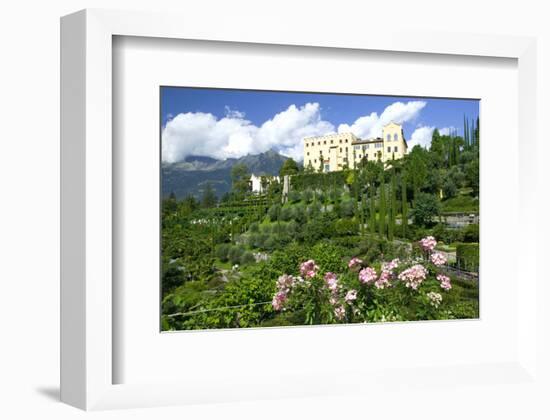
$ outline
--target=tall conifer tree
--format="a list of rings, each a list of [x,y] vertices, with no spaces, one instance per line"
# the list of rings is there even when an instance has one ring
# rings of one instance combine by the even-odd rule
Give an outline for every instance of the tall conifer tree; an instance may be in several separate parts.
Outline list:
[[[380,176],[380,180],[379,209],[379,235],[383,238],[386,234],[386,205],[385,190],[384,171],[382,171]]]
[[[408,223],[407,192],[406,177],[403,171],[401,174],[401,193],[402,215],[401,221],[402,227],[402,234],[405,238],[407,234]]]

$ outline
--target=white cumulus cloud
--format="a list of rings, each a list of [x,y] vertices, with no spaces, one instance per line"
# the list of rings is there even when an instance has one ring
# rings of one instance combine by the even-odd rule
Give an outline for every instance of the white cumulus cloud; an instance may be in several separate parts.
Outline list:
[[[304,137],[322,135],[334,132],[336,128],[329,122],[321,119],[319,103],[308,103],[299,107],[292,105],[265,122],[259,127],[246,120],[244,113],[226,107],[226,117],[219,119],[209,113],[193,112],[179,114],[167,122],[162,132],[162,159],[166,162],[174,162],[179,161],[190,155],[208,156],[218,159],[223,159],[264,152],[273,149],[284,155],[300,160],[303,158],[302,141]]]
[[[419,145],[427,149],[431,144],[433,132],[435,127],[426,126],[422,126],[415,129],[407,143],[409,150],[413,148],[414,146]]]
[[[431,144],[433,133],[436,127],[432,126],[420,126],[415,129],[407,143],[409,150],[413,148],[414,146],[419,145],[425,148],[429,148]],[[438,128],[440,135],[448,135],[456,129],[453,127],[444,127],[442,128]]]
[[[384,110],[379,116],[375,111],[368,115],[359,117],[352,125],[344,124],[340,124],[338,128],[338,132],[352,132],[357,136],[361,138],[374,138],[382,136],[382,127],[391,122],[402,124],[413,120],[418,116],[420,112],[426,105],[426,101],[410,101],[406,103],[400,102],[395,102],[384,109]]]

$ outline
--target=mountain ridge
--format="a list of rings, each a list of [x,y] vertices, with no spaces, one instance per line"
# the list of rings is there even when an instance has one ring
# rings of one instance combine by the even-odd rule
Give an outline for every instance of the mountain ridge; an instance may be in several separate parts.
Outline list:
[[[173,192],[179,200],[190,194],[200,199],[207,184],[211,185],[218,197],[230,191],[231,187],[231,169],[237,164],[245,164],[251,173],[257,175],[278,175],[280,169],[287,158],[272,150],[254,155],[248,154],[239,158],[228,158],[224,160],[219,160],[205,156],[189,156],[178,162],[169,163],[163,162],[161,166],[162,186],[162,196],[166,197]]]

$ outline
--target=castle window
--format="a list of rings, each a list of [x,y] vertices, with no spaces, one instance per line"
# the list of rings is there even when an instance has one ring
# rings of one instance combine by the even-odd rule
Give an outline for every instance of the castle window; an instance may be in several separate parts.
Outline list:
[[[365,154],[364,158],[365,157],[367,160],[368,158],[368,154]]]
[[[394,152],[398,152],[398,148],[396,145],[394,148]]]
[[[361,146],[357,145],[353,148],[355,148],[355,150],[360,150]]]
[[[361,158],[361,154],[358,155],[359,159]]]
[[[342,144],[342,140],[340,138],[339,143]]]
[[[389,134],[387,134],[387,141],[390,141],[391,139],[391,135]]]
[[[387,151],[388,153],[391,152],[391,147],[387,147]]]
[[[323,144],[326,145],[326,141],[323,141]]]
[[[309,152],[307,152],[308,157],[309,156]]]
[[[394,141],[397,141],[398,140],[398,136],[396,132],[394,135]]]
[[[319,140],[318,145],[320,145],[321,144]]]
[[[331,144],[333,144],[333,140],[331,138],[330,143]]]
[[[340,154],[342,152],[342,148],[340,146]]]
[[[363,145],[363,150],[368,149],[369,148],[369,144],[365,144],[367,145]]]

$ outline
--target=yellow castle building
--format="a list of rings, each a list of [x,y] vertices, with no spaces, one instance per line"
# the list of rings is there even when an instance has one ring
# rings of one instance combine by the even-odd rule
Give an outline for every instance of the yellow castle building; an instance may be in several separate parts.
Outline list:
[[[393,159],[401,159],[407,152],[407,144],[403,132],[402,126],[392,122],[383,127],[383,133],[382,138],[366,139],[360,139],[352,133],[338,133],[321,136],[304,138],[304,167],[311,167],[316,171],[328,172],[341,170],[345,168],[354,168],[364,159],[374,161],[379,159],[383,162]]]

